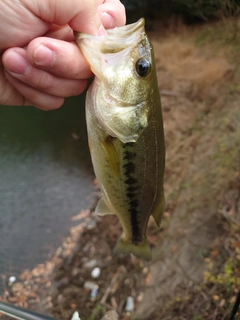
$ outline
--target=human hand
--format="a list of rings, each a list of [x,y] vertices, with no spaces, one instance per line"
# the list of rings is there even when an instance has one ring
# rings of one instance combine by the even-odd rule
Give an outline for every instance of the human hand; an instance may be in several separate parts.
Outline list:
[[[0,23],[2,27],[0,37],[0,53],[2,53],[2,63],[0,67],[0,104],[7,105],[33,105],[44,110],[56,109],[62,105],[65,97],[81,94],[85,89],[87,84],[87,80],[91,75],[90,68],[75,42],[72,30],[97,35],[105,35],[105,29],[125,24],[125,10],[119,0],[38,0],[34,1],[30,0],[0,0]]]

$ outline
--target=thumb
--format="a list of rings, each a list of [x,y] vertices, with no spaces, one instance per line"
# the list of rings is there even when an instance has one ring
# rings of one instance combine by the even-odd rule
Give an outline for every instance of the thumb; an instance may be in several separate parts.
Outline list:
[[[35,1],[29,0],[24,0],[25,6],[36,16],[48,23],[53,23],[61,26],[67,24],[74,30],[94,35],[97,35],[99,30],[102,26],[100,18],[98,13],[96,0],[39,0]]]

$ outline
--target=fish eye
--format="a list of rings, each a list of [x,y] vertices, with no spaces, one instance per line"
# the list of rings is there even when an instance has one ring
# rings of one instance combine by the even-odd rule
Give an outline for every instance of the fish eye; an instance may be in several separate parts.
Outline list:
[[[136,70],[139,76],[144,77],[148,75],[151,69],[151,65],[149,61],[146,59],[142,58],[138,60],[136,64]]]

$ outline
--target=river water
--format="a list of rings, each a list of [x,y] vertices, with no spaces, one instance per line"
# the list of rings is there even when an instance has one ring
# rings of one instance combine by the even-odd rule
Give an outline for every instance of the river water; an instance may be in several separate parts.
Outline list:
[[[2,280],[0,284],[0,295],[4,286],[3,279],[12,275],[18,276],[24,268],[31,268],[51,257],[64,238],[68,235],[69,229],[75,224],[71,221],[71,217],[79,213],[82,209],[86,209],[92,202],[94,187],[92,182],[94,177],[87,144],[84,104],[85,97],[83,96],[67,99],[63,107],[55,111],[45,112],[32,107],[12,107],[0,106],[0,275]]]

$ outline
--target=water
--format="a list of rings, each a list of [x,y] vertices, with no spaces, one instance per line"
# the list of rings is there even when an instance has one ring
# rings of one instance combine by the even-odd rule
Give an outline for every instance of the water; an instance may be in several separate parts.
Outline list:
[[[68,235],[69,230],[73,223],[70,218],[89,206],[93,199],[93,182],[94,176],[88,150],[84,106],[85,96],[68,99],[60,110],[45,112],[32,107],[10,107],[0,106],[0,275],[17,275],[26,268],[31,268],[51,257],[64,238]],[[3,283],[0,287],[0,295],[3,288]]]

